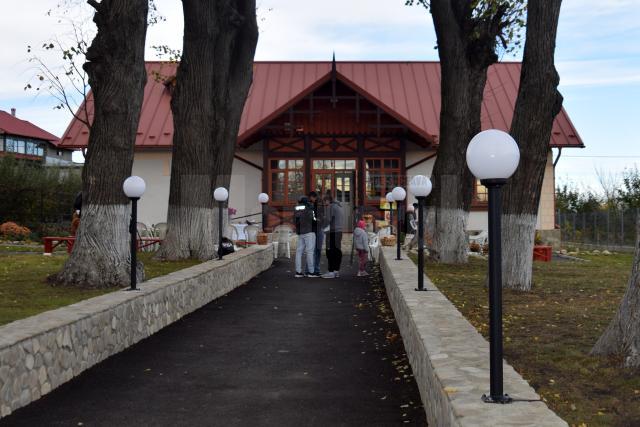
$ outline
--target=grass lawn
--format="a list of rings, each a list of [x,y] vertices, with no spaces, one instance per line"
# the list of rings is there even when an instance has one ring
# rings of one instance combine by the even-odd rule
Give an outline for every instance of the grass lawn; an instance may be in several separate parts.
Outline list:
[[[610,256],[598,255],[579,255],[590,262],[562,261],[534,262],[534,290],[528,294],[504,290],[504,357],[543,397],[552,409],[572,426],[640,426],[640,373],[620,368],[622,362],[614,358],[589,357],[588,353],[611,319],[617,308],[626,287],[631,268],[632,254],[615,254]],[[488,339],[488,292],[484,286],[487,267],[486,261],[472,258],[468,265],[440,265],[428,262],[426,266],[427,274],[435,284],[478,330]]]
[[[52,287],[46,283],[46,277],[60,270],[67,258],[66,254],[46,257],[40,254],[3,254],[0,250],[0,325],[77,302],[92,297],[117,290],[116,288],[102,290],[83,290],[75,288],[59,287]],[[161,262],[152,259],[154,252],[142,252],[137,256],[145,265],[145,271],[147,279],[167,274],[199,263],[200,261],[192,260],[173,262]]]

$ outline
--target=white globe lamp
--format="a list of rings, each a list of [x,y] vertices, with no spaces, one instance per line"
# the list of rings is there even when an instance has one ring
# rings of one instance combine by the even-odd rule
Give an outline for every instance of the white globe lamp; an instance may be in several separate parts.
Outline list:
[[[406,197],[406,192],[404,188],[397,186],[399,187],[395,187],[392,191],[392,196],[395,202],[396,201],[404,201]]]
[[[427,197],[431,192],[432,188],[432,184],[430,179],[425,176],[421,175],[415,175],[411,180],[409,186],[409,191],[417,198]]]
[[[392,192],[388,192],[385,197],[387,202],[389,202],[391,204],[395,202],[395,200]]]
[[[137,251],[138,247],[137,236],[137,202],[142,196],[146,189],[145,181],[141,178],[137,176],[130,176],[123,182],[123,190],[125,194],[131,201],[131,214],[129,228],[131,238],[130,251],[130,291],[137,290]]]
[[[223,202],[227,200],[229,196],[228,190],[223,187],[219,187],[214,190],[214,199],[219,202]]]
[[[503,131],[494,129],[482,131],[474,137],[473,137],[467,148],[466,155],[467,164],[471,172],[480,180],[493,179],[507,179],[514,173],[518,165],[520,157],[520,152],[516,141],[507,133]]]
[[[264,204],[268,203],[269,199],[269,198],[268,194],[264,193],[260,193],[258,196],[258,199],[259,203]]]
[[[126,196],[131,199],[137,199],[141,198],[144,193],[146,189],[146,183],[141,177],[137,176],[130,176],[124,181],[123,186],[123,190]]]
[[[489,265],[490,357],[490,391],[489,396],[483,396],[484,402],[501,403],[508,403],[513,400],[503,392],[503,347],[502,324],[502,276],[501,223],[502,208],[501,203],[501,188],[517,168],[520,157],[519,149],[515,140],[506,132],[493,129],[481,132],[473,137],[467,148],[466,156],[467,164],[470,170],[488,189],[489,196],[488,201]]]

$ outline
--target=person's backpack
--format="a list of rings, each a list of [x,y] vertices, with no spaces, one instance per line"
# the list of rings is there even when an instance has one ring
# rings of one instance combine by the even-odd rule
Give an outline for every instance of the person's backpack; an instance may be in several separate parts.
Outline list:
[[[223,237],[219,248],[218,251],[219,255],[223,256],[231,253],[235,252],[234,244],[233,243],[229,238],[225,237]]]

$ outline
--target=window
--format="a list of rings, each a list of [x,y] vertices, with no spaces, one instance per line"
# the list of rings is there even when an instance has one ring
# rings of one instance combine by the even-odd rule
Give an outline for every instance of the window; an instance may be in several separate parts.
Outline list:
[[[42,144],[38,141],[24,138],[16,137],[12,137],[6,136],[6,151],[18,154],[22,154],[32,156],[44,156],[44,149]]]
[[[402,178],[400,172],[400,159],[394,158],[388,158],[384,159],[365,159],[366,171],[366,196],[367,202],[378,204],[381,198],[382,198],[395,187],[402,184]]]
[[[6,139],[6,151],[9,152],[17,152],[17,141],[12,138],[8,137]]]
[[[300,159],[272,159],[270,162],[270,196],[273,203],[281,205],[293,205],[304,193],[304,160]]]
[[[475,185],[473,201],[479,203],[479,204],[483,204],[488,202],[488,191],[486,187],[480,183],[480,180],[476,180],[476,185]]]

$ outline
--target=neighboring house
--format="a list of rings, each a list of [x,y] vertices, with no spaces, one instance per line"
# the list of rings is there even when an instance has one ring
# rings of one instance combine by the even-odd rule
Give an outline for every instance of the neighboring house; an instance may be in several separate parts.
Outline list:
[[[4,156],[9,154],[13,155],[17,158],[36,161],[43,162],[47,165],[72,165],[72,156],[73,150],[59,146],[59,138],[31,123],[31,122],[17,118],[15,109],[12,109],[10,114],[4,111],[0,110],[0,156]]]
[[[313,190],[323,193],[330,190],[349,213],[359,207],[381,218],[384,195],[396,185],[406,185],[409,177],[418,174],[430,175],[437,154],[440,112],[440,67],[438,62],[255,62],[253,81],[241,120],[232,172],[229,205],[237,210],[237,216],[259,214],[258,192],[269,193],[271,212],[268,219],[270,227],[291,219],[294,206],[299,196]],[[168,203],[173,125],[170,102],[177,64],[150,61],[146,66],[149,74],[137,136],[133,174],[144,177],[148,189],[139,204],[139,218],[146,223],[165,222]],[[521,63],[499,63],[489,69],[482,113],[482,128],[509,129],[518,88]],[[583,147],[582,141],[563,109],[554,123],[540,205],[538,229],[554,230],[554,175],[551,148]],[[487,190],[478,183],[469,222],[469,230],[487,229]],[[83,148],[87,146],[88,132],[83,124],[74,119],[65,132],[60,145],[66,148]]]

